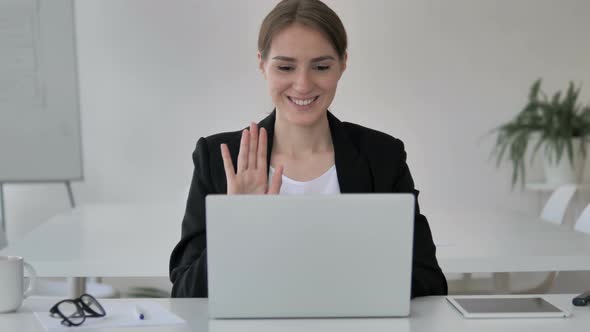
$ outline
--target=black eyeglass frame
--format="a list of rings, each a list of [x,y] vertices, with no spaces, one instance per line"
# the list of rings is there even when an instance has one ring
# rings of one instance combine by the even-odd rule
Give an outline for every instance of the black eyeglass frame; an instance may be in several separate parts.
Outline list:
[[[78,326],[82,325],[85,321],[87,317],[92,318],[102,317],[106,316],[106,312],[102,306],[92,295],[86,293],[75,299],[67,299],[60,301],[51,307],[50,312],[49,310],[51,316],[57,318],[62,318],[62,324],[68,326]],[[77,317],[81,317],[83,319],[77,323],[70,320],[68,316],[63,313],[59,310],[59,306],[64,303],[71,303],[76,307],[77,311]],[[98,312],[94,310],[83,301],[83,298],[89,298],[97,307],[102,312]]]

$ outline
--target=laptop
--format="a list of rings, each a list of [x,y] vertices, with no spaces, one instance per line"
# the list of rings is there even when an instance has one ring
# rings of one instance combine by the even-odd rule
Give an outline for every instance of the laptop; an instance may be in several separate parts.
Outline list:
[[[209,313],[211,318],[379,317],[408,317],[411,292],[412,251],[414,210],[414,196],[410,194],[345,194],[341,195],[286,196],[276,195],[211,195],[206,197],[206,214],[208,269]]]

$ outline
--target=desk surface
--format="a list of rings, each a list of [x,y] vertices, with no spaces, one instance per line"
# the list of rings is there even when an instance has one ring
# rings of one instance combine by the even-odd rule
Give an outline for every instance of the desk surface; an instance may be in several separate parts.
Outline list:
[[[567,226],[550,224],[537,218],[516,212],[504,211],[435,211],[427,215],[437,248],[437,257],[444,273],[485,272],[513,272],[590,270],[590,235],[574,231]]]
[[[21,255],[34,266],[40,276],[99,277],[168,277],[169,255],[179,239],[183,211],[181,206],[91,205],[78,208],[68,213],[55,216],[0,252],[0,255]],[[576,232],[565,227],[549,224],[532,217],[516,213],[471,211],[426,211],[437,248],[437,256],[444,273],[552,271],[590,270],[590,235]]]
[[[587,324],[590,319],[590,307],[575,307],[571,305],[571,300],[574,295],[562,294],[558,295],[544,295],[548,300],[571,312],[572,316],[568,318],[520,319],[482,319],[466,320],[442,297],[426,297],[412,300],[410,318],[382,319],[293,319],[208,320],[207,299],[153,299],[184,319],[188,324],[176,327],[148,328],[149,331],[196,331],[227,332],[290,332],[295,331],[316,332],[401,331],[427,332],[434,331],[476,331],[480,332],[493,331],[587,331]],[[42,326],[38,323],[32,312],[37,311],[45,311],[57,300],[53,299],[27,299],[17,313],[0,314],[0,331],[34,332],[43,330]],[[107,329],[109,330],[130,332],[142,329],[136,328]],[[114,301],[126,301],[130,299],[119,299]]]
[[[38,276],[49,277],[155,277],[168,276],[168,268],[170,253],[180,238],[181,224],[183,213],[182,206],[162,205],[153,206],[141,205],[87,205],[53,217],[34,229],[23,238],[15,241],[0,251],[0,255],[13,255],[22,256],[36,269]]]

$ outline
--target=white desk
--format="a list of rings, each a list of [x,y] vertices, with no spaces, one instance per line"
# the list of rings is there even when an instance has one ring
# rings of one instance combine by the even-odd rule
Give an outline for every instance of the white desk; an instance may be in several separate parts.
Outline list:
[[[39,276],[48,277],[62,276],[73,277],[167,277],[170,253],[180,238],[181,220],[184,212],[181,206],[106,206],[96,205],[77,208],[72,212],[54,217],[0,252],[0,255],[21,255],[36,268]],[[575,232],[563,226],[555,226],[527,216],[497,212],[435,211],[426,211],[437,247],[437,256],[444,273],[551,271],[590,270],[590,235]]]
[[[316,332],[372,332],[411,331],[415,332],[446,331],[476,331],[480,332],[493,331],[585,331],[590,320],[590,307],[575,307],[571,305],[571,298],[575,295],[545,295],[549,300],[572,312],[572,316],[568,318],[534,319],[484,319],[466,320],[442,297],[428,297],[411,300],[411,318],[385,319],[292,319],[208,320],[207,299],[153,299],[185,320],[187,324],[182,326],[174,327],[150,328],[144,329],[152,331],[253,332],[291,332],[295,331]],[[58,300],[55,299],[28,299],[17,313],[0,314],[0,331],[36,332],[44,330],[37,321],[32,312],[37,311],[45,311]],[[108,331],[144,331],[139,328],[108,329]],[[112,301],[125,301],[129,299],[120,299]]]
[[[533,182],[531,183],[526,183],[524,187],[528,190],[545,192],[546,193],[550,193],[558,188],[564,184],[551,184],[543,182]],[[590,184],[588,183],[577,183],[579,184],[575,184],[578,190],[586,191],[590,190]]]
[[[565,226],[549,224],[536,218],[514,212],[490,211],[436,211],[427,215],[437,247],[437,257],[442,270],[446,273],[494,272],[570,271],[590,270],[590,235],[576,232]]]
[[[181,223],[183,211],[181,206],[105,205],[90,205],[77,208],[70,212],[53,217],[33,230],[21,239],[9,244],[6,248],[0,251],[0,255],[14,255],[23,256],[36,270],[39,277],[154,277],[168,276],[168,268],[170,253],[180,238]]]

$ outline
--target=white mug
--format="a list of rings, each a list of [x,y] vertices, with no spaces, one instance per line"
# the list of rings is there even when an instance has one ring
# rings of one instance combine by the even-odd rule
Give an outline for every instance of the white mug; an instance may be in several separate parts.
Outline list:
[[[0,313],[3,313],[15,311],[22,305],[23,299],[30,295],[35,287],[36,273],[32,266],[24,261],[23,257],[13,256],[0,256]],[[24,271],[25,267],[29,273],[29,281],[25,290]]]

